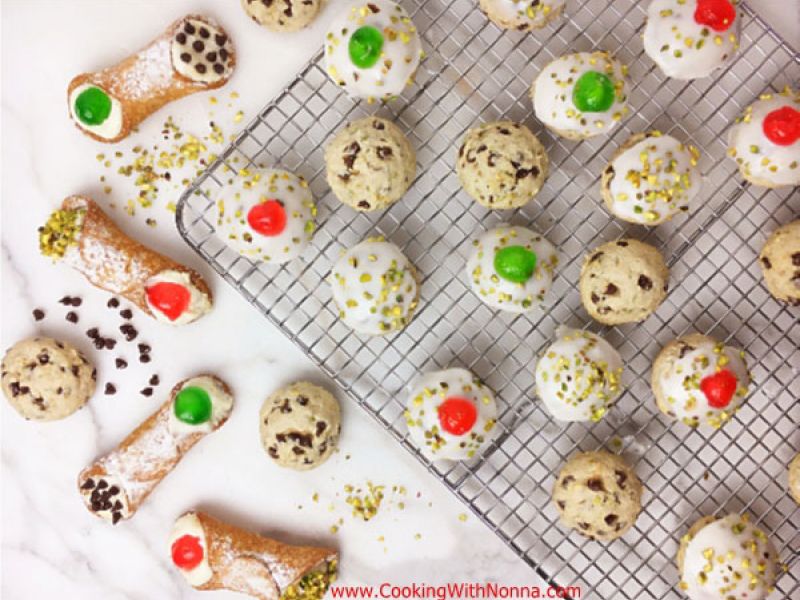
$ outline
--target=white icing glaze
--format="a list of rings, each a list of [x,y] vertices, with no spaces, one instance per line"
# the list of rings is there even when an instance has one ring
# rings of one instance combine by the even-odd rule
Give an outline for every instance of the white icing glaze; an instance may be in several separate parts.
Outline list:
[[[481,5],[496,19],[508,24],[514,28],[522,30],[534,29],[542,27],[551,19],[554,12],[559,12],[563,10],[566,0],[537,1],[529,0],[482,0]]]
[[[170,45],[170,55],[173,68],[181,75],[192,81],[212,84],[228,78],[233,70],[233,46],[227,34],[219,28],[209,23],[196,19],[187,18],[179,25]]]
[[[561,326],[556,331],[557,339],[545,352],[536,365],[535,374],[537,394],[554,417],[561,421],[599,421],[615,401],[622,389],[621,382],[623,363],[619,354],[608,342],[591,332],[576,330]]]
[[[659,386],[669,408],[676,418],[691,426],[706,424],[716,428],[731,418],[747,395],[750,379],[743,352],[736,348],[717,342],[711,338],[707,338],[701,343],[693,343],[683,352],[683,356],[671,363],[670,368],[655,384]],[[700,389],[700,382],[706,377],[714,374],[724,368],[733,373],[738,383],[736,391],[728,406],[721,408],[715,408],[709,404],[705,395]]]
[[[79,490],[86,506],[96,515],[105,520],[113,522],[114,513],[118,513],[121,519],[129,519],[132,513],[127,495],[122,480],[114,475],[108,474],[101,477],[88,478],[80,483]],[[93,497],[104,492],[110,494],[109,499],[110,505],[106,508],[101,508],[96,511],[93,507]],[[99,489],[96,484],[104,480],[103,490]],[[90,487],[87,482],[88,479],[92,479],[94,486]]]
[[[728,153],[736,161],[740,168],[749,178],[763,180],[774,186],[800,186],[800,139],[787,146],[778,145],[769,140],[764,133],[763,127],[764,119],[768,114],[784,106],[788,106],[800,111],[800,93],[787,89],[779,94],[765,94],[752,105],[748,107],[732,128],[729,135]]]
[[[534,107],[537,118],[550,128],[557,131],[568,132],[586,138],[610,132],[628,113],[627,101],[628,99],[627,68],[605,52],[586,52],[562,56],[547,65],[534,82],[532,91]],[[573,93],[574,85],[581,76],[588,71],[601,72],[610,78],[616,90],[615,100],[608,110],[601,112],[579,112],[573,101]]]
[[[735,514],[724,517],[706,525],[692,537],[686,546],[680,586],[691,600],[763,600],[772,592],[777,573],[778,554],[772,543],[762,531],[749,522],[747,515],[741,516]]]
[[[486,232],[473,242],[475,248],[467,262],[467,272],[473,291],[487,304],[493,308],[516,313],[520,313],[532,310],[542,302],[552,283],[553,272],[558,262],[558,258],[554,247],[540,235],[526,228],[508,225],[502,225]],[[508,246],[521,246],[533,252],[537,256],[536,268],[530,279],[523,283],[516,283],[500,277],[495,271],[494,261],[497,251]]]
[[[697,23],[694,16],[697,8],[697,0],[653,0],[649,6],[647,21],[644,32],[644,47],[646,52],[668,77],[684,80],[706,77],[722,65],[738,50],[739,44],[738,36],[740,21],[739,14],[732,25],[724,32],[718,32],[707,26]]]
[[[495,434],[497,410],[496,402],[492,392],[469,371],[461,368],[452,368],[420,375],[410,386],[405,416],[411,437],[422,453],[431,459],[466,460],[479,454],[491,441]],[[454,435],[442,429],[438,414],[438,409],[442,402],[453,395],[471,400],[477,410],[477,418],[471,430],[461,435]]]
[[[649,137],[638,142],[611,161],[615,174],[608,187],[613,200],[610,211],[623,220],[644,225],[655,225],[665,222],[682,210],[688,210],[690,205],[701,189],[702,178],[697,167],[699,152],[695,147],[683,144],[671,136],[652,131]]]
[[[178,567],[179,571],[190,585],[194,587],[201,586],[209,581],[213,577],[213,572],[210,566],[208,556],[208,547],[205,532],[201,523],[195,513],[186,513],[177,519],[173,527],[169,540],[169,544],[170,554],[173,545],[178,539],[188,535],[197,538],[202,549],[203,555],[201,562],[192,569],[186,569]]]
[[[104,139],[113,139],[119,135],[122,129],[123,119],[123,112],[121,103],[101,87],[90,83],[87,83],[76,86],[72,91],[69,98],[69,106],[72,119],[78,126],[87,131]],[[111,109],[110,113],[103,123],[96,125],[89,125],[82,122],[76,113],[75,104],[77,99],[83,92],[90,88],[96,88],[100,89],[107,94],[111,101]]]
[[[148,279],[145,285],[145,289],[160,283],[175,283],[183,286],[190,292],[190,301],[188,307],[174,321],[170,319],[151,303],[146,293],[145,300],[152,313],[158,321],[175,325],[181,325],[191,323],[209,312],[212,307],[209,296],[192,284],[190,275],[186,272],[171,270],[166,270],[160,272]]]
[[[261,171],[242,170],[237,176],[232,188],[225,191],[225,197],[217,202],[218,213],[217,233],[232,248],[245,257],[270,263],[284,263],[298,257],[310,243],[315,230],[316,205],[307,183],[303,178],[281,169],[268,169]],[[248,223],[248,213],[254,206],[268,200],[277,200],[282,203],[286,214],[286,226],[279,235],[267,236],[253,230]]]
[[[199,432],[210,433],[218,427],[220,422],[228,417],[233,407],[233,398],[219,383],[216,379],[208,376],[198,376],[185,381],[176,395],[182,390],[189,387],[200,387],[208,393],[212,404],[211,418],[204,423],[194,425],[183,422],[176,417],[174,409],[169,410],[169,429],[172,434],[177,436],[190,434]]]
[[[325,57],[326,69],[331,78],[351,96],[370,99],[388,99],[401,93],[407,84],[411,82],[423,55],[420,39],[416,28],[404,8],[389,0],[358,0],[348,6],[331,25],[325,38]],[[358,68],[352,62],[349,55],[349,41],[352,33],[364,26],[371,26],[382,32],[384,39],[381,56],[375,64],[368,68]]]
[[[372,335],[379,335],[401,329],[409,322],[418,303],[418,285],[414,267],[397,246],[380,238],[373,238],[360,243],[347,251],[334,265],[330,279],[334,299],[340,311],[340,318],[357,332]]]

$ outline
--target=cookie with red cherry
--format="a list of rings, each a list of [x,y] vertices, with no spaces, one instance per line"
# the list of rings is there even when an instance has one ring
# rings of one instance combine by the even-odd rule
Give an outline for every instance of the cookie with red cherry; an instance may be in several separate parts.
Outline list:
[[[730,131],[728,143],[728,153],[736,162],[743,178],[756,185],[771,188],[800,186],[800,92],[786,87],[781,93],[763,93],[756,102],[746,108]]]
[[[737,412],[747,395],[751,379],[745,359],[744,351],[699,333],[692,333],[673,340],[661,350],[654,363],[652,371],[652,387],[659,409],[668,416],[692,427],[703,425],[718,429]]]
[[[737,13],[738,0],[653,0],[648,8],[646,24],[643,37],[645,51],[667,77],[683,80],[689,80],[706,77],[726,63],[739,48],[740,19]]]
[[[217,234],[233,249],[246,258],[269,263],[285,263],[298,257],[311,242],[316,227],[315,220],[317,209],[307,182],[300,176],[281,169],[243,169],[217,202]]]

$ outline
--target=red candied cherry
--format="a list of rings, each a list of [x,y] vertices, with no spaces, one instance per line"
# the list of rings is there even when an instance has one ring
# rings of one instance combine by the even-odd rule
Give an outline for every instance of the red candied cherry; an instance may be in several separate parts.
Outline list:
[[[708,402],[711,407],[721,409],[727,407],[731,401],[736,390],[738,384],[736,376],[729,370],[725,369],[703,378],[700,383],[700,388],[706,397]]]
[[[161,312],[170,320],[174,321],[182,315],[189,306],[191,298],[189,290],[183,285],[171,282],[160,282],[146,288],[146,293],[149,304]]]
[[[445,399],[438,409],[438,415],[441,427],[445,431],[453,435],[460,436],[470,431],[474,425],[477,419],[477,410],[473,402],[467,398],[455,396],[452,396]]]
[[[707,26],[718,32],[723,32],[729,29],[735,21],[736,15],[736,10],[729,0],[698,0],[694,16],[696,22],[701,25]]]
[[[271,237],[276,236],[283,232],[286,226],[287,220],[286,212],[282,202],[274,199],[270,199],[257,204],[250,209],[247,216],[248,223],[253,230],[262,235]]]
[[[785,146],[791,145],[800,139],[800,112],[792,107],[788,106],[784,106],[767,114],[763,123],[763,130],[766,137],[776,145]]]
[[[180,537],[172,545],[171,552],[173,561],[176,566],[187,571],[193,569],[200,564],[203,559],[204,554],[202,546],[198,537],[186,534]]]

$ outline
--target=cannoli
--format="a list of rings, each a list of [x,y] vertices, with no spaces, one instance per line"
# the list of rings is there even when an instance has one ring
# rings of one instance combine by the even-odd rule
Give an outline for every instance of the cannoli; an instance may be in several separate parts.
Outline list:
[[[198,15],[189,15],[171,24],[162,34],[141,51],[108,68],[79,75],[70,82],[68,89],[68,103],[71,117],[81,131],[100,142],[117,142],[128,136],[134,128],[150,115],[168,103],[193,93],[218,88],[225,84],[232,74],[236,60],[235,50],[226,32],[213,19]]]
[[[88,509],[98,516],[115,524],[120,520],[132,517],[146,498],[168,473],[172,471],[188,450],[208,434],[216,430],[226,422],[233,406],[233,398],[227,384],[218,378],[210,375],[200,375],[178,383],[171,391],[169,400],[125,438],[116,449],[98,459],[79,474],[78,483],[79,490]]]
[[[334,550],[326,548],[291,546],[217,520],[201,512],[188,512],[177,519],[170,537],[171,559],[189,584],[199,590],[226,590],[240,592],[262,600],[296,599],[309,600],[320,600],[336,577],[338,553]]]
[[[191,323],[211,310],[212,294],[207,284],[198,273],[151,249],[124,234],[93,200],[83,196],[71,196],[64,200],[60,209],[53,212],[45,225],[38,230],[41,254],[66,262],[80,272],[94,285],[113,294],[121,295],[158,320],[176,325]]]

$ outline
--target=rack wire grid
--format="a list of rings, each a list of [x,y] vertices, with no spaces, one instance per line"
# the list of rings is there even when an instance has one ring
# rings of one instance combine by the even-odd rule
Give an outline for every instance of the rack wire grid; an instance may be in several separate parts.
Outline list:
[[[699,516],[745,511],[771,536],[789,570],[779,578],[775,597],[800,598],[800,509],[787,494],[787,464],[800,449],[800,312],[772,299],[763,285],[756,257],[768,233],[800,215],[799,189],[772,191],[744,183],[726,152],[725,133],[739,113],[761,93],[800,83],[800,57],[745,5],[741,5],[742,45],[734,60],[709,78],[688,82],[666,79],[643,52],[641,39],[646,3],[629,0],[590,0],[568,4],[566,16],[534,33],[502,32],[478,10],[476,0],[403,0],[422,36],[427,53],[413,86],[387,105],[353,102],[325,75],[321,51],[182,196],[176,217],[181,235],[226,280],[291,339],[551,585],[581,585],[583,598],[680,598],[675,557],[681,535]],[[318,232],[302,258],[282,266],[255,263],[241,257],[215,235],[216,204],[235,170],[273,164],[304,175],[319,203]],[[656,128],[699,146],[705,179],[702,196],[690,212],[653,229],[630,225],[608,215],[599,196],[599,176],[614,150],[633,133]],[[742,410],[718,431],[696,430],[671,421],[657,410],[648,382],[651,363],[662,345],[694,329],[745,349],[755,384]],[[481,457],[462,463],[429,462],[409,441],[404,416],[406,386],[418,373],[453,366],[468,367],[497,393],[501,435]],[[575,143],[552,135],[535,120],[527,90],[546,63],[566,52],[606,49],[629,66],[632,114],[610,135]],[[399,245],[420,271],[422,282],[419,312],[404,331],[385,337],[360,337],[340,321],[326,279],[342,250],[377,232]],[[417,151],[418,175],[406,197],[382,213],[358,213],[338,202],[326,185],[323,154],[327,140],[346,123],[374,112],[392,119],[405,131]],[[560,323],[595,330],[620,350],[625,362],[625,393],[600,424],[555,422],[534,396],[534,364]],[[552,162],[549,178],[534,202],[513,212],[490,212],[462,192],[454,168],[459,142],[469,127],[502,118],[524,122],[543,140]],[[549,495],[558,470],[572,453],[606,446],[623,453],[634,466],[646,489],[636,527],[613,543],[594,542],[560,525]],[[473,238],[502,221],[526,225],[544,234],[559,250],[561,260],[546,308],[519,316],[492,311],[471,292],[465,267]],[[582,257],[593,247],[626,234],[646,240],[663,250],[671,270],[671,292],[656,313],[640,324],[608,328],[595,324],[582,309],[577,288]]]

